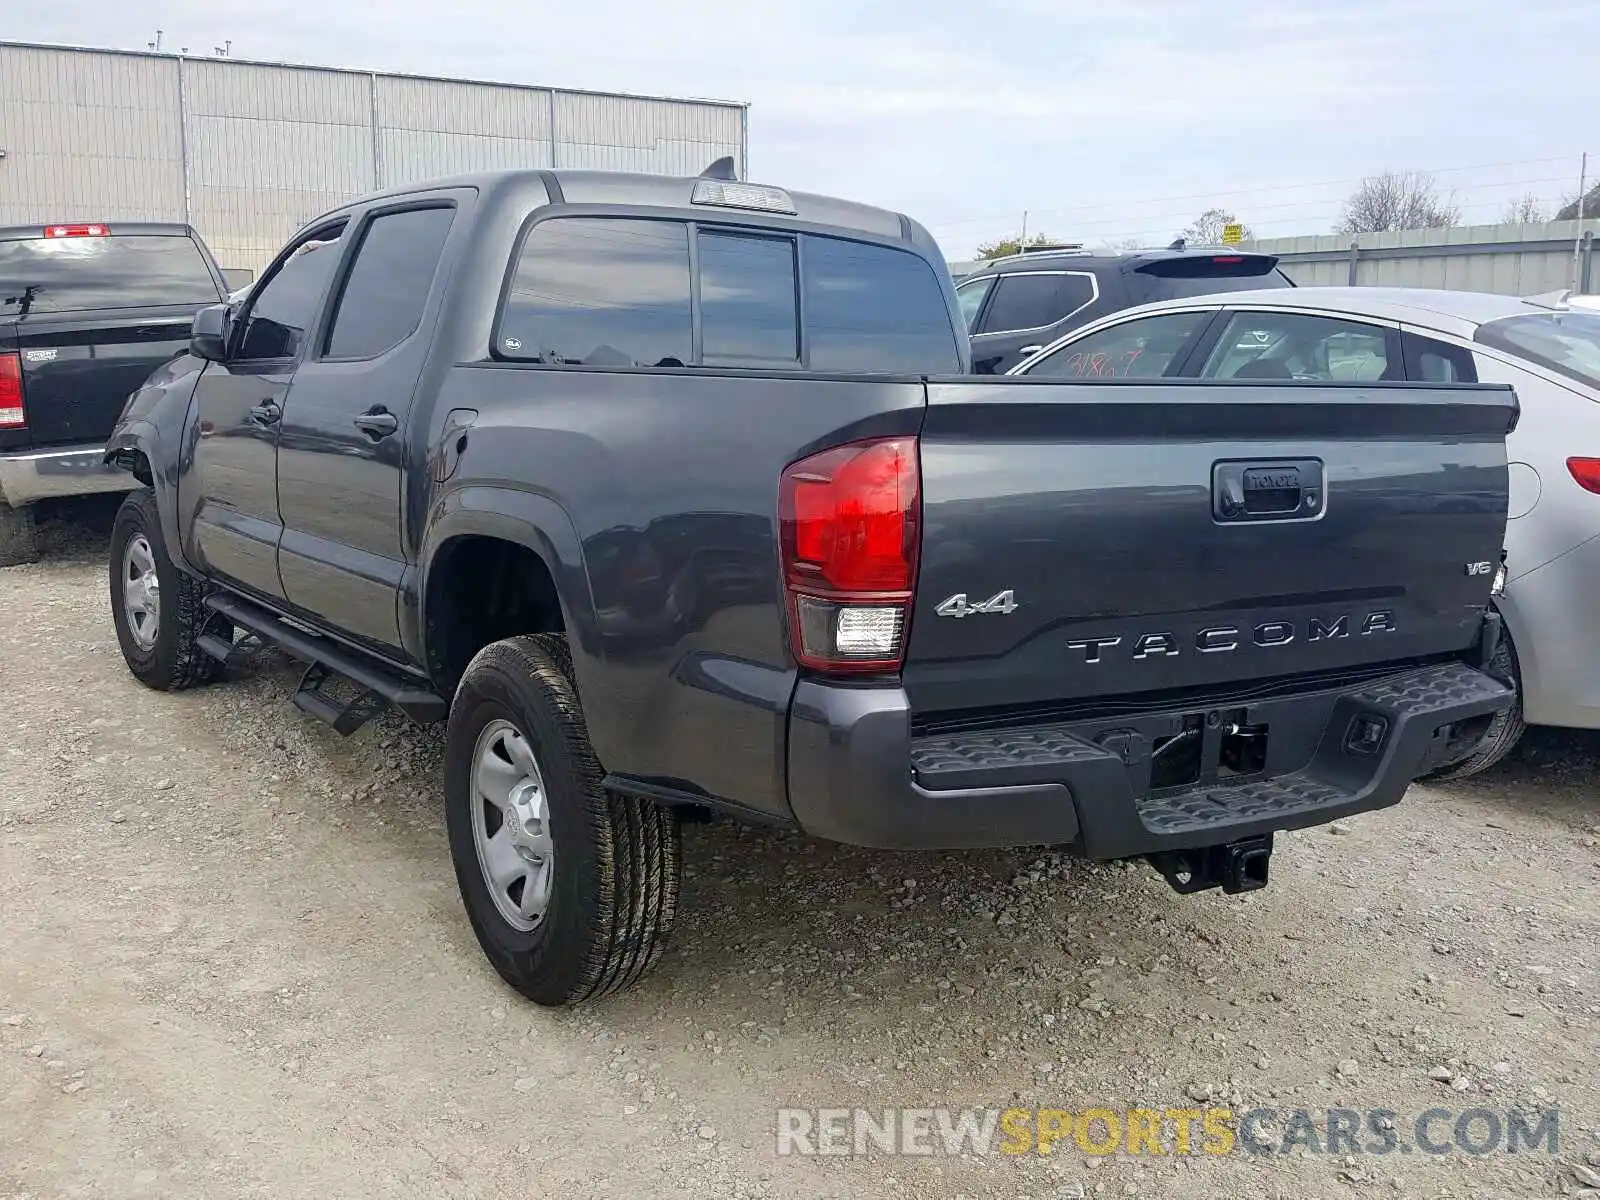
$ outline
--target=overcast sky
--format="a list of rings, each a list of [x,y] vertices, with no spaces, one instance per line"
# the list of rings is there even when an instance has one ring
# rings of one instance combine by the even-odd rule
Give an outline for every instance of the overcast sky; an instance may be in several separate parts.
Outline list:
[[[1361,175],[1388,167],[1432,168],[1472,221],[1494,222],[1504,202],[1529,191],[1553,205],[1576,190],[1580,152],[1600,152],[1600,72],[1593,68],[1600,18],[1596,0],[1080,0],[881,0],[867,6],[851,0],[455,0],[445,5],[349,0],[314,3],[155,0],[135,6],[89,0],[11,5],[0,38],[141,48],[162,28],[165,48],[205,52],[228,37],[239,57],[587,88],[749,101],[751,177],[906,210],[932,228],[951,258],[964,258],[981,239],[1015,230],[1030,209],[1030,228],[1062,238],[1167,240],[1206,206],[1225,203],[1263,235],[1328,232],[1343,196]]]

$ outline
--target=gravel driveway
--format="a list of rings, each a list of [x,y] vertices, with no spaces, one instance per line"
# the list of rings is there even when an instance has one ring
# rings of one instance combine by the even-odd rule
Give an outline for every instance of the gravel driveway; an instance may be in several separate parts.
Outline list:
[[[1,571],[0,744],[0,1197],[645,1197],[1146,1197],[1557,1196],[1600,1185],[1600,806],[1595,787],[1600,739],[1538,733],[1503,769],[1468,785],[1414,789],[1399,808],[1281,839],[1269,889],[1246,897],[1176,896],[1149,870],[1090,866],[1042,853],[880,854],[720,824],[690,827],[680,928],[660,970],[628,995],[574,1013],[540,1011],[506,990],[481,958],[458,901],[438,809],[440,734],[386,718],[344,741],[290,707],[293,667],[267,653],[219,687],[168,697],[142,690],[124,670],[108,615],[98,512],[60,532],[44,564]],[[1409,1154],[1094,1155],[1065,1139],[1051,1155],[777,1156],[777,1108],[1084,1107],[1394,1110],[1402,1131],[1425,1109],[1560,1109],[1558,1152]]]

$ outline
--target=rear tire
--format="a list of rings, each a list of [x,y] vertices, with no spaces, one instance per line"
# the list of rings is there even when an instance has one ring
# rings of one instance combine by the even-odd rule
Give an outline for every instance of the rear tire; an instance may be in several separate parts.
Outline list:
[[[485,647],[468,666],[452,703],[445,748],[446,819],[453,861],[467,914],[481,947],[496,971],[518,992],[544,1006],[568,1005],[623,990],[641,978],[659,958],[675,915],[679,885],[681,836],[677,813],[653,803],[608,792],[602,785],[604,772],[595,759],[572,678],[568,645],[559,634],[510,638]]]
[[[127,495],[114,521],[109,554],[110,602],[119,643],[130,671],[145,685],[157,691],[177,691],[211,682],[221,675],[223,665],[200,649],[195,641],[211,615],[202,603],[207,586],[174,565],[166,551],[153,490],[144,487]],[[140,581],[154,578],[142,586],[142,607],[139,599],[130,600],[130,587],[138,593]]]
[[[1485,673],[1510,687],[1514,693],[1511,707],[1494,717],[1483,740],[1470,757],[1422,776],[1422,782],[1429,783],[1457,781],[1476,775],[1495,765],[1514,749],[1526,730],[1521,693],[1520,666],[1508,632],[1503,631],[1495,653],[1484,668]]]
[[[35,533],[34,513],[32,507],[14,508],[0,499],[0,567],[18,565],[35,561],[39,555]]]

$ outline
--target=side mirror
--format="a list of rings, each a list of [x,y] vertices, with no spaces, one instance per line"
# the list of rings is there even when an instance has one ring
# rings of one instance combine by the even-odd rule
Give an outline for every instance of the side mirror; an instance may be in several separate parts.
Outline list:
[[[227,337],[230,310],[228,305],[218,304],[201,309],[196,315],[192,327],[190,349],[195,356],[210,361],[223,362],[227,355]]]

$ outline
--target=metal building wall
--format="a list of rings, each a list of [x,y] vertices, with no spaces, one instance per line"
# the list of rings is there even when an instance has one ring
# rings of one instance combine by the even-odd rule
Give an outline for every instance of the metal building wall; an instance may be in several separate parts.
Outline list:
[[[85,55],[70,51],[0,45],[0,214],[0,225],[75,220],[180,220],[183,209],[182,135],[178,112],[178,80],[175,60],[117,55]]]
[[[741,177],[745,167],[746,108],[737,104],[601,94],[252,62],[0,43],[0,224],[76,219],[192,221],[227,267],[259,270],[295,228],[317,212],[374,189],[482,169],[554,166],[680,174],[695,174],[716,158],[732,154]]]

